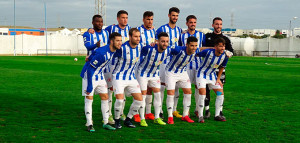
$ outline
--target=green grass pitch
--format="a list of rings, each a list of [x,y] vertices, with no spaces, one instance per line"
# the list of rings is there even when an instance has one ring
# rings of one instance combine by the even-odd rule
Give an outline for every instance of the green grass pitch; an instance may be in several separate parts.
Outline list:
[[[300,142],[300,118],[299,114],[300,104],[300,59],[272,58],[234,57],[230,59],[226,70],[227,82],[224,88],[225,95],[224,110],[227,120],[226,122],[215,122],[213,118],[206,120],[205,124],[181,122],[177,117],[174,125],[170,125],[162,126],[154,124],[153,121],[147,120],[149,127],[141,127],[137,124],[137,128],[133,129],[124,127],[116,131],[109,131],[102,128],[101,102],[99,96],[95,97],[93,105],[93,118],[96,131],[95,133],[86,132],[84,110],[84,99],[81,95],[81,79],[79,75],[84,62],[84,57],[78,57],[77,63],[73,60],[75,57],[64,56],[60,57],[49,56],[31,57],[0,57],[0,142],[88,142],[92,141],[101,142],[127,142],[131,141],[146,142]],[[195,107],[194,96],[192,96],[191,119],[197,120],[193,113]],[[214,115],[214,106],[215,94],[212,93],[211,111]],[[128,113],[128,109],[133,99],[128,97],[125,113]],[[182,95],[179,101],[178,109],[182,114]],[[166,109],[164,104],[164,109],[166,114]]]

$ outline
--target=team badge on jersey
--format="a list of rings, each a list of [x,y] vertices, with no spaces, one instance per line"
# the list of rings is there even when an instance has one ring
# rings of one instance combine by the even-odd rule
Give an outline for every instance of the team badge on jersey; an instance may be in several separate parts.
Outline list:
[[[155,65],[158,66],[162,63],[162,61],[159,61],[155,62]]]
[[[215,63],[214,68],[218,68],[219,66],[220,65],[216,64]]]

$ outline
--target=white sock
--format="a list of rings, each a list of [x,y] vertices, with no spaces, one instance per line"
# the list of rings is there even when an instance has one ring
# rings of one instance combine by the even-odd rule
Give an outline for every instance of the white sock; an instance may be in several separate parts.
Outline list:
[[[151,113],[152,99],[152,95],[146,95],[146,114],[147,114]]]
[[[88,100],[90,99],[85,98],[85,111],[86,119],[87,121],[86,126],[93,125],[92,118],[92,106],[93,100]]]
[[[177,111],[177,107],[180,94],[179,93],[179,88],[176,87],[175,89],[175,93],[174,102],[173,112],[176,111]]]
[[[167,95],[167,100],[166,100],[168,115],[168,117],[173,117],[173,113],[172,115],[174,104],[174,95]]]
[[[159,118],[159,114],[161,109],[161,99],[160,94],[162,93],[158,92],[156,93],[154,93],[154,102],[153,100],[154,109],[155,119]]]
[[[124,113],[124,109],[126,104],[125,105],[126,101],[126,98],[124,94],[124,98],[122,104],[122,108],[120,116],[121,115],[125,114]]]
[[[216,97],[215,108],[215,117],[218,116],[219,116],[221,109],[221,108],[223,104],[224,99],[224,95],[220,95]]]
[[[131,119],[133,116],[134,115],[138,114],[138,110],[139,110],[143,103],[143,101],[134,100],[130,107],[130,110],[128,114],[127,113],[127,117]]]
[[[109,113],[109,101],[107,100],[101,100],[101,109],[103,118],[104,124],[107,124],[108,123]]]
[[[161,85],[160,91],[161,95],[161,108],[160,112],[163,113],[163,111],[162,106],[164,101],[164,97],[165,85]]]
[[[113,104],[112,100],[113,101],[112,97],[113,91],[112,92],[109,88],[108,90],[108,94],[109,100],[108,98],[109,112],[109,116],[112,115],[112,111],[111,113],[112,109],[112,102]]]
[[[114,109],[115,119],[119,119],[121,114],[122,107],[123,105],[124,99],[116,99],[114,106]]]
[[[198,102],[200,94],[199,96],[199,90],[197,89],[195,89],[195,95],[194,93],[196,106],[195,109],[195,111],[198,111],[199,110],[199,106]]]
[[[142,95],[143,98],[142,103],[140,107],[141,107],[139,110],[140,115],[141,119],[141,120],[145,119],[145,105],[146,105],[145,101],[147,97],[146,95]]]
[[[205,110],[209,110],[209,106],[205,106]]]
[[[184,94],[183,103],[183,117],[187,116],[188,115],[191,104],[191,94]]]
[[[198,109],[198,115],[199,117],[203,116],[203,110],[205,102],[205,99],[206,95],[199,95],[198,104],[199,108]]]

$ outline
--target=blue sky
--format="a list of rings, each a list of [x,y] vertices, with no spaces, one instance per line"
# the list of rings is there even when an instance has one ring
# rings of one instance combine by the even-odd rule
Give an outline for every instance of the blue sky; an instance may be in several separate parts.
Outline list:
[[[248,29],[288,29],[290,20],[294,17],[299,17],[298,19],[292,21],[292,27],[300,27],[300,4],[300,0],[215,0],[211,1],[205,0],[106,0],[106,24],[112,24],[117,23],[116,18],[116,14],[121,8],[129,12],[129,25],[133,27],[138,26],[142,24],[142,15],[144,11],[149,10],[154,11],[154,24],[156,28],[168,22],[168,18],[167,16],[169,7],[177,6],[181,11],[179,17],[178,26],[185,28],[185,20],[186,16],[193,14],[197,16],[198,20],[197,28],[210,28],[211,24],[210,17],[214,17],[218,16],[223,18],[223,27],[231,28],[231,16],[233,13],[233,28]],[[91,18],[94,14],[94,0],[16,0],[16,25],[21,26],[29,26],[39,28],[44,26],[45,13],[44,12],[44,1],[47,5],[47,26],[53,28],[60,26],[64,26],[70,28],[76,28],[91,27]],[[13,25],[14,8],[14,4],[13,0],[0,0],[0,25]]]

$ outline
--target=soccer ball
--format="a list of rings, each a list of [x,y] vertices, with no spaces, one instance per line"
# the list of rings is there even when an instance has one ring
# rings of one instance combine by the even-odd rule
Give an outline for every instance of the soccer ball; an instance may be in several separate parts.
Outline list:
[[[78,61],[78,59],[76,58],[74,58],[74,61]]]

